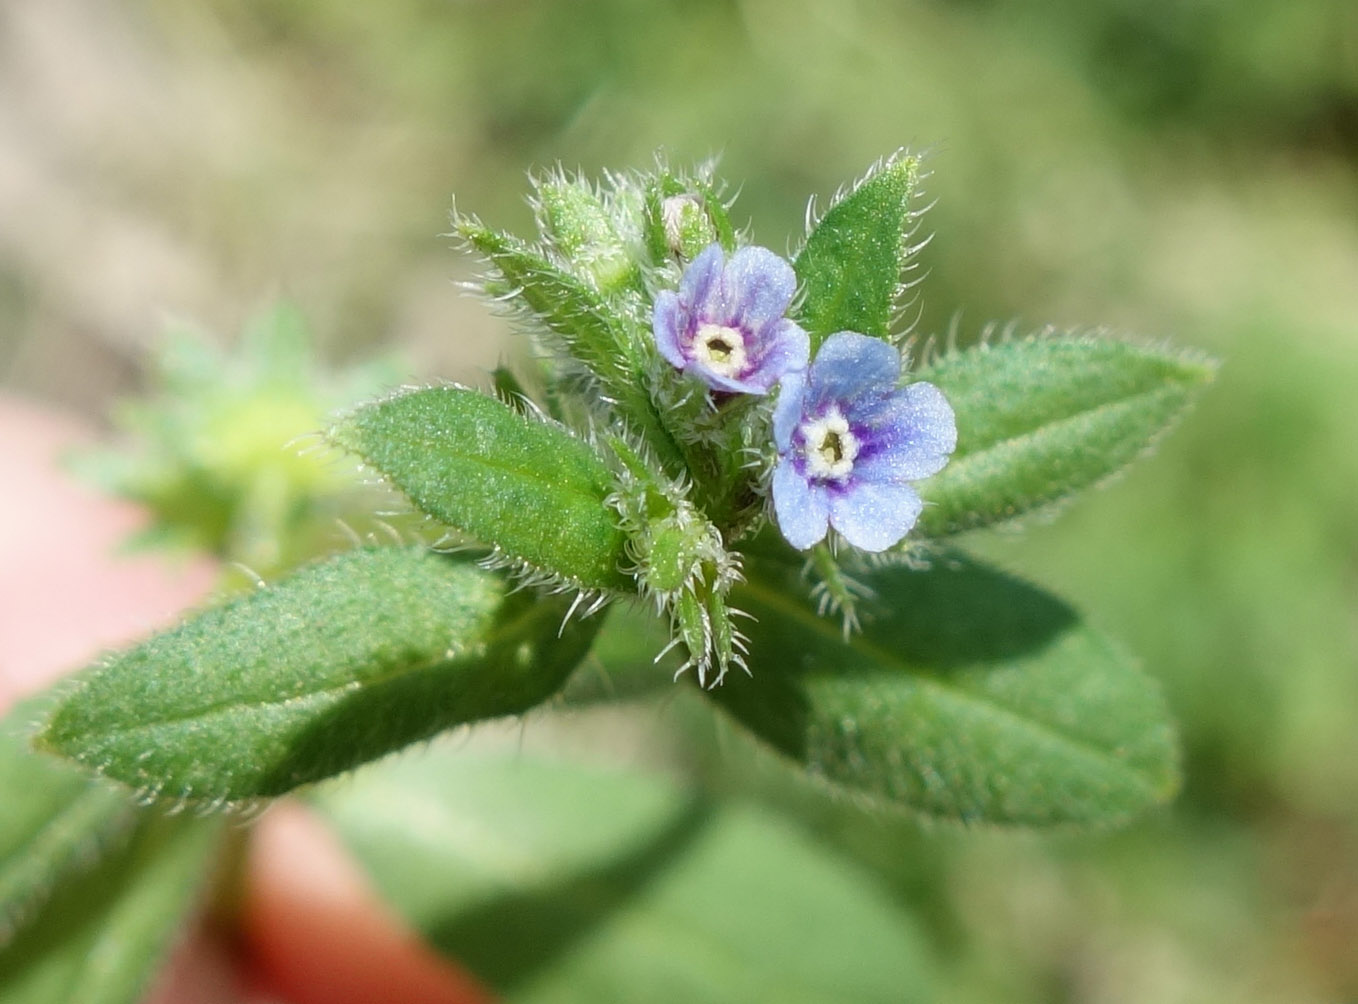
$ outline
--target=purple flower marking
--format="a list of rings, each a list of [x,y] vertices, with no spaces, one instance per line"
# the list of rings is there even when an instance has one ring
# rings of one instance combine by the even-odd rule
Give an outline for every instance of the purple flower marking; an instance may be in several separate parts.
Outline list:
[[[902,363],[898,351],[885,341],[852,332],[840,332],[825,339],[809,369],[784,376],[774,414],[774,439],[780,456],[771,481],[774,509],[781,532],[793,547],[803,551],[822,540],[831,525],[853,546],[872,552],[884,551],[904,537],[916,522],[923,503],[911,483],[941,471],[956,444],[955,414],[939,389],[925,381],[897,388]]]
[[[796,290],[796,278],[790,264],[767,249],[753,246],[741,248],[727,260],[720,245],[715,243],[703,250],[686,269],[677,292],[662,291],[655,297],[653,329],[659,351],[676,368],[695,375],[713,389],[730,393],[766,394],[779,379],[791,370],[805,368],[809,354],[809,337],[803,329],[784,316]]]

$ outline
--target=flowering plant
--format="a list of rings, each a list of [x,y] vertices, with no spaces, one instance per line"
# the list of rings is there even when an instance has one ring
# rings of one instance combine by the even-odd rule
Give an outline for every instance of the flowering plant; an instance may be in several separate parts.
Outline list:
[[[576,707],[673,689],[674,676],[697,684],[699,698],[822,786],[873,807],[957,820],[1033,826],[1121,821],[1170,796],[1178,783],[1172,732],[1155,683],[1062,601],[966,555],[956,544],[962,533],[1048,513],[1141,455],[1212,375],[1209,362],[1091,334],[1004,335],[964,348],[914,338],[896,322],[917,284],[920,161],[902,153],[878,164],[812,219],[802,246],[786,260],[738,231],[710,169],[610,176],[602,187],[556,172],[535,181],[536,241],[526,241],[459,213],[453,231],[487,266],[476,288],[527,330],[536,354],[520,371],[496,370],[493,393],[448,383],[405,389],[354,407],[327,425],[323,441],[400,495],[411,515],[385,544],[374,538],[188,618],[182,625],[101,662],[49,703],[37,746],[128,787],[147,802],[215,809],[256,805],[456,727],[547,705]],[[212,820],[153,818],[157,842],[184,842],[193,863],[212,853]],[[104,792],[66,851],[72,862],[103,826],[126,825],[126,801]],[[32,769],[61,775],[44,812],[59,813],[84,790],[80,776],[46,761]]]

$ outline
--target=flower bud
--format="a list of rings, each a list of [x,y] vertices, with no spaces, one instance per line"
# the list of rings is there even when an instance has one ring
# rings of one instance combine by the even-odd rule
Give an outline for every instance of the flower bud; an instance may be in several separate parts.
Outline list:
[[[537,191],[539,223],[571,270],[602,292],[611,293],[623,289],[636,279],[636,266],[608,207],[588,185],[576,181],[554,178],[539,183]]]
[[[667,245],[671,254],[682,259],[691,260],[706,247],[717,240],[717,232],[707,212],[705,201],[701,196],[687,193],[668,197],[661,202],[661,218]]]

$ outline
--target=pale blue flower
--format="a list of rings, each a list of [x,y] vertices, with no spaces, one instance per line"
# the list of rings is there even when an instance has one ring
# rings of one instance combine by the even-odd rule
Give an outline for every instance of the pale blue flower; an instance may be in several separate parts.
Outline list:
[[[912,483],[940,471],[957,444],[953,410],[937,387],[923,381],[898,388],[902,360],[896,348],[879,339],[844,331],[825,339],[809,369],[784,376],[774,414],[774,436],[779,455],[772,482],[772,496],[777,523],[786,540],[799,550],[814,546],[832,526],[848,543],[865,551],[880,552],[899,542],[915,524],[923,505]]]
[[[663,357],[682,372],[693,374],[713,389],[731,393],[766,394],[785,373],[805,367],[809,353],[809,336],[799,325],[784,316],[795,293],[796,279],[790,264],[767,249],[752,246],[739,249],[727,260],[719,243],[707,246],[687,267],[677,292],[663,291],[656,295],[652,325],[657,347]]]

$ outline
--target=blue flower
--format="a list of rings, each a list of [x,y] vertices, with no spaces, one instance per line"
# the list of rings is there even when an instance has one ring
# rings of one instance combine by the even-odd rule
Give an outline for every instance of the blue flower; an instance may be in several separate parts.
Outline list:
[[[663,291],[656,295],[652,327],[660,354],[682,372],[694,374],[712,389],[731,393],[766,394],[785,373],[805,367],[809,356],[809,337],[796,323],[784,317],[796,289],[796,278],[790,264],[767,249],[751,246],[738,250],[727,260],[719,243],[707,246],[686,269],[677,292]]]
[[[840,332],[826,338],[809,369],[784,376],[774,414],[774,436],[779,455],[772,482],[773,507],[782,534],[795,549],[807,549],[823,539],[830,525],[852,545],[875,553],[893,546],[911,530],[923,506],[911,483],[940,471],[957,444],[953,410],[936,386],[923,382],[897,387],[901,366],[899,351],[884,341],[852,332]]]

